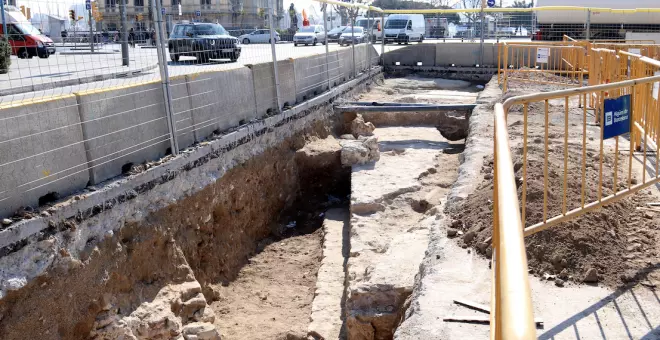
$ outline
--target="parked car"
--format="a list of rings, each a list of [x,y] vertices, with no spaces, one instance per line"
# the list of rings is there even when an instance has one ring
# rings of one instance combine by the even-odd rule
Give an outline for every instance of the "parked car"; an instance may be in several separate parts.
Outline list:
[[[238,37],[239,41],[240,41],[244,44],[257,43],[271,43],[270,30],[266,29],[259,29],[247,34],[242,35]],[[275,32],[275,41],[276,43],[280,41],[279,33]]]
[[[322,25],[313,25],[309,26],[305,26],[298,31],[294,36],[294,46],[298,46],[298,44],[305,44],[306,46],[310,44],[315,45],[319,42],[326,44],[326,34],[324,29]]]
[[[339,26],[328,31],[327,36],[327,41],[330,42],[338,42],[340,37],[342,33],[347,27],[348,26]]]
[[[351,27],[347,27],[347,29],[343,31],[339,39],[339,44],[340,46],[352,44],[358,44],[366,42],[368,39],[368,33],[361,27],[354,27],[351,31]]]
[[[423,14],[393,14],[388,17],[384,27],[385,39],[385,43],[394,42],[401,44],[415,41],[419,42],[423,42],[425,30],[425,22]]]
[[[47,58],[56,52],[55,46],[52,40],[32,25],[24,15],[15,6],[5,6],[7,34],[8,41],[11,47],[11,53],[21,58],[31,58],[35,56],[42,58]],[[0,34],[5,35],[3,31],[3,25],[0,25]]]
[[[233,63],[240,57],[241,49],[239,39],[231,36],[228,33],[220,24],[206,23],[186,23],[182,24],[177,24],[173,27],[168,44],[170,57],[172,61],[178,61],[181,56],[192,56],[196,57],[198,62],[206,63],[210,59],[230,59]]]

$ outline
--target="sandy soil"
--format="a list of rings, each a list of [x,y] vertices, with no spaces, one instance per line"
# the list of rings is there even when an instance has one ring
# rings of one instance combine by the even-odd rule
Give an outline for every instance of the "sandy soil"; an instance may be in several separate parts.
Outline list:
[[[217,316],[216,325],[220,331],[223,339],[303,339],[306,335],[314,292],[317,271],[320,265],[321,249],[321,229],[309,234],[296,236],[269,244],[259,253],[250,259],[248,264],[241,269],[236,280],[225,286],[219,285],[214,287],[218,300],[212,304]]]
[[[660,285],[660,273],[652,271],[658,267],[657,257],[660,246],[660,214],[637,209],[648,202],[657,201],[647,189],[635,195],[573,220],[526,238],[530,270],[538,276],[555,275],[565,281],[582,282],[587,272],[592,268],[598,271],[599,280],[609,286],[615,288],[632,281],[641,281],[651,286]],[[565,115],[565,100],[553,100],[549,102],[548,191],[548,218],[560,215],[564,201],[567,211],[580,207],[582,186],[582,164],[583,112],[576,99],[569,102],[569,114]],[[542,103],[534,103],[529,106],[527,177],[523,179],[523,140],[522,106],[512,108],[508,121],[518,187],[519,199],[522,199],[523,181],[527,183],[526,227],[542,221],[544,205],[544,108]],[[482,171],[485,180],[479,189],[467,200],[464,212],[456,214],[453,227],[461,229],[467,234],[472,230],[477,237],[467,237],[460,241],[464,245],[472,245],[485,254],[491,253],[487,242],[492,234],[491,222],[492,218],[492,157],[485,159]],[[604,147],[602,197],[613,194],[615,182],[618,190],[628,186],[628,153],[629,141],[620,136],[616,181],[614,177],[615,159],[614,140],[607,140]],[[598,180],[600,173],[600,163],[599,128],[593,125],[593,113],[588,111],[586,133],[585,203],[598,201]],[[568,126],[568,146],[565,150],[564,127]],[[632,180],[633,184],[641,181],[641,177],[633,171]],[[508,96],[522,92],[521,87],[513,87]],[[566,179],[564,184],[564,160],[567,160]],[[567,192],[565,201],[563,195],[564,186]],[[536,90],[532,87],[525,92]]]

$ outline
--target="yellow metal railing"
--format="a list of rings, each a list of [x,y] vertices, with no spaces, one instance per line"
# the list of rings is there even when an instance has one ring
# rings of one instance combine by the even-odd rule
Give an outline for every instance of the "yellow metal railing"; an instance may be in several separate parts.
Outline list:
[[[660,182],[660,108],[660,61],[649,57],[658,55],[655,46],[642,46],[643,55],[631,53],[623,49],[589,48],[587,67],[589,71],[589,86],[513,97],[495,106],[494,143],[494,176],[493,283],[491,305],[491,339],[536,339],[528,276],[524,237],[544,230],[629,196],[642,189]],[[543,162],[543,211],[539,221],[527,221],[528,188],[530,153],[529,140],[534,134],[530,132],[529,121],[531,115],[544,119],[542,134],[543,148],[532,152]],[[619,136],[613,136],[613,145],[605,146],[604,129],[605,101],[628,96],[630,129],[628,141]],[[522,151],[522,160],[521,175],[514,172],[506,118],[514,107],[522,113]],[[563,117],[564,126],[554,126],[555,136],[563,139],[558,149],[556,141],[552,146],[555,153],[563,154],[563,164],[549,164],[550,143],[549,127],[551,118]],[[644,148],[644,153],[640,156],[643,166],[641,181],[635,181],[633,175],[633,152],[634,148]],[[588,141],[587,118],[592,113],[600,127],[598,140]],[[581,132],[581,153],[569,155],[569,132]],[[580,176],[579,193],[569,193],[569,176]],[[581,119],[581,127],[569,128],[569,117]],[[628,157],[619,157],[621,143],[629,147]],[[587,179],[587,171],[595,171],[597,180]],[[555,186],[549,184],[550,167],[555,177]],[[516,183],[518,176],[521,182],[520,205]],[[655,151],[654,160],[647,158],[648,151]],[[608,155],[613,165],[603,162]],[[653,175],[647,173],[647,167],[654,169]],[[589,148],[598,155],[589,155]],[[506,61],[508,53],[502,53]],[[504,85],[507,78],[503,75]]]
[[[505,114],[502,104],[497,104],[495,108],[494,179],[494,223],[492,268],[493,272],[491,308],[491,339],[536,339],[536,334],[528,275],[528,270],[517,192],[511,155]]]
[[[581,43],[565,42],[556,42],[554,43],[499,43],[498,48],[498,80],[502,85],[505,92],[508,88],[508,84],[513,81],[541,84],[552,84],[570,87],[582,87],[584,77],[587,73],[587,59],[585,47]]]

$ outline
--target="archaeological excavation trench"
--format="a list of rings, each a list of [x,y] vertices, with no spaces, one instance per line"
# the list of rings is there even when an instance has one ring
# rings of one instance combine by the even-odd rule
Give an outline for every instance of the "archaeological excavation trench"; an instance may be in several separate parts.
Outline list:
[[[220,134],[175,158],[169,157],[155,165],[127,165],[126,175],[43,207],[20,210],[13,218],[15,224],[27,224],[37,217],[48,225],[44,230],[2,248],[1,266],[0,335],[2,339],[329,339],[391,339],[402,317],[429,239],[429,234],[439,218],[444,200],[455,180],[470,110],[415,112],[349,112],[336,109],[352,102],[381,102],[442,104],[474,103],[479,90],[469,82],[416,78],[384,80],[378,75],[349,87],[333,100],[298,111],[295,115],[225,134]],[[437,128],[452,119],[449,134],[464,134],[449,141]],[[51,218],[38,212],[48,209]],[[58,221],[55,216],[71,215]]]
[[[219,134],[181,154],[152,164],[128,164],[126,175],[38,209],[24,209],[13,216],[14,223],[34,229],[35,220],[45,225],[39,232],[2,247],[0,261],[0,339],[445,339],[488,338],[488,325],[468,325],[442,322],[444,315],[464,314],[452,301],[467,298],[487,306],[490,298],[490,255],[492,176],[492,105],[503,97],[495,79],[487,84],[412,76],[385,79],[378,73],[375,77],[355,81],[333,96],[268,119]],[[587,266],[599,266],[593,255],[600,254],[613,269],[598,267],[604,285],[614,284],[614,272],[623,266],[603,252],[621,255],[634,239],[579,256],[574,250],[578,245],[595,245],[577,225],[556,233],[542,233],[529,240],[532,275],[543,278],[545,274],[578,277]],[[544,281],[532,287],[547,320],[561,322],[564,316],[545,313],[549,296],[562,296],[593,303],[576,278],[561,289]],[[606,223],[611,227],[636,216],[621,213]],[[614,229],[616,240],[626,239],[625,230]],[[626,202],[612,209],[622,212],[634,203]],[[512,123],[512,137],[519,137],[519,125]],[[584,221],[596,225],[599,219],[588,214]],[[547,249],[552,256],[541,257],[539,248]],[[650,256],[630,259],[650,262]],[[636,252],[652,247],[645,243]],[[513,110],[512,121],[520,115]]]

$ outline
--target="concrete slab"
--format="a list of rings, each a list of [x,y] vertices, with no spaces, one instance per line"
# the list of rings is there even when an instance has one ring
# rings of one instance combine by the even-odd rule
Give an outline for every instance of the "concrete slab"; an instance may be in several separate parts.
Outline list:
[[[55,191],[61,196],[65,196],[86,186],[89,179],[82,130],[75,96],[69,95],[53,100],[29,103],[23,105],[0,108],[0,215],[9,215],[22,206],[38,206],[39,197]]]
[[[216,130],[223,131],[231,127],[239,125],[240,120],[248,121],[257,117],[252,72],[248,67],[240,68],[215,72],[210,72],[187,76],[190,94],[195,134],[197,141],[203,140],[211,135]]]
[[[258,63],[260,64],[248,65],[252,72],[253,83],[255,94],[255,103],[258,117],[264,116],[269,109],[277,110],[278,103],[276,95],[275,80],[273,67],[273,63]],[[279,76],[281,103],[289,103],[289,105],[295,102],[295,77],[293,77],[293,61],[289,60],[285,60],[277,62]]]
[[[346,49],[344,50],[338,51],[338,57],[341,64],[341,78],[337,82],[338,84],[346,81],[353,78],[355,75],[353,67],[353,55],[351,49]]]
[[[480,43],[472,43],[468,44],[464,43],[445,43],[443,44],[436,44],[435,66],[451,66],[451,65],[468,67],[480,64]],[[496,44],[488,43],[490,44],[484,43],[484,56],[483,65],[488,66],[497,65],[497,48]],[[414,48],[418,48],[418,46],[414,46]],[[415,51],[414,53],[419,53]]]
[[[317,278],[315,297],[312,305],[311,320],[308,330],[308,334],[318,338],[329,339],[344,338],[340,336],[342,328],[342,303],[344,292],[345,275],[344,270],[344,260],[348,255],[348,229],[349,213],[347,209],[331,209],[326,212],[323,227],[324,234],[323,247],[323,257]]]
[[[325,54],[319,54],[317,55],[294,59],[294,67],[296,90],[296,102],[302,102],[323,92],[328,88],[327,82],[326,58]]]
[[[429,44],[422,44],[418,45],[408,46],[385,53],[385,65],[394,65],[398,62],[403,66],[418,66],[418,62],[422,62],[422,66],[435,66],[436,56],[436,46]]]
[[[80,115],[89,165],[90,183],[95,184],[121,174],[123,166],[129,163],[138,164],[163,157],[170,146],[169,131],[166,118],[162,85],[158,81],[145,84],[130,86],[109,90],[83,92],[76,94],[79,105]]]

